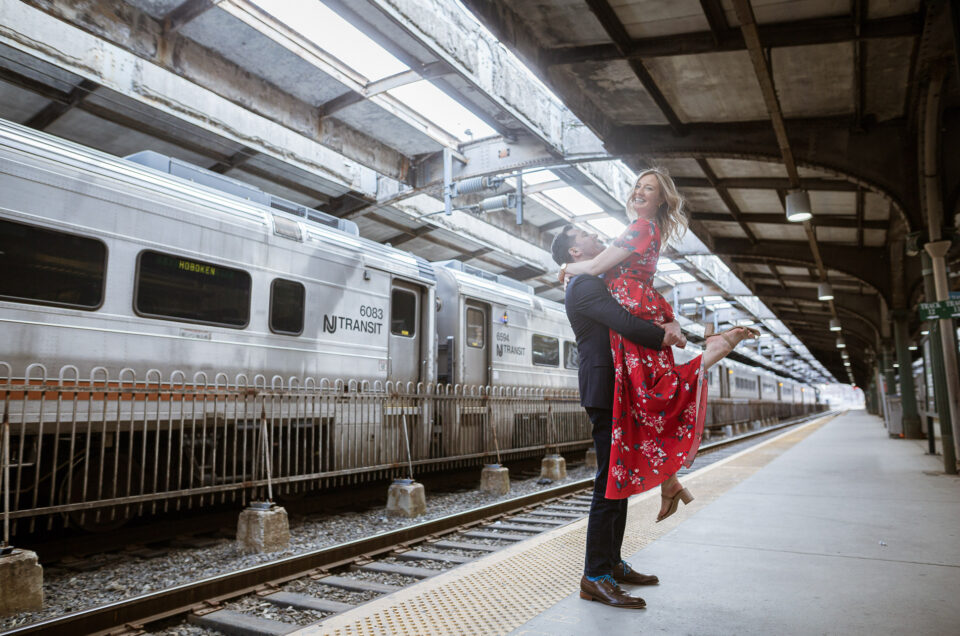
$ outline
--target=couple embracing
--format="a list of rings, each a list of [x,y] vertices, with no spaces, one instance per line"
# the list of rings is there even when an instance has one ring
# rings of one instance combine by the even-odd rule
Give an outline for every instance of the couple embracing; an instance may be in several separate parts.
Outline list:
[[[595,236],[567,224],[553,241],[552,254],[567,285],[565,303],[580,354],[579,377],[581,404],[589,414],[599,465],[588,524],[585,566],[580,597],[619,607],[639,609],[646,606],[642,598],[627,594],[618,584],[654,585],[659,578],[634,571],[620,556],[629,496],[660,486],[662,503],[657,523],[676,512],[679,502],[690,503],[692,496],[675,477],[681,466],[691,464],[701,441],[706,408],[706,370],[732,351],[740,341],[758,335],[754,329],[736,328],[707,338],[703,354],[684,364],[675,364],[671,347],[687,345],[670,305],[654,288],[654,278],[662,240],[681,235],[686,228],[683,201],[670,177],[659,170],[641,172],[625,207],[631,225],[607,248]]]

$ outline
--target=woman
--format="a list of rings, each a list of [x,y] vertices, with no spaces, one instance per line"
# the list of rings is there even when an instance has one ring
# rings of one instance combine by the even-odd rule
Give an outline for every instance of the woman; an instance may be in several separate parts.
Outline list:
[[[670,348],[658,351],[637,346],[611,330],[610,338],[615,370],[615,389],[610,467],[606,498],[619,499],[660,485],[662,502],[658,523],[675,512],[681,499],[688,504],[693,498],[675,477],[679,468],[692,462],[700,443],[705,415],[706,389],[705,370],[727,355],[740,341],[760,335],[754,329],[736,328],[707,338],[704,353],[686,364],[676,365]],[[570,277],[580,274],[603,275],[612,294],[622,306],[635,316],[660,324],[674,320],[672,306],[654,289],[653,281],[662,239],[681,236],[686,228],[683,201],[671,179],[659,170],[646,170],[640,174],[626,205],[626,214],[633,221],[615,242],[592,260],[567,264],[562,275]]]

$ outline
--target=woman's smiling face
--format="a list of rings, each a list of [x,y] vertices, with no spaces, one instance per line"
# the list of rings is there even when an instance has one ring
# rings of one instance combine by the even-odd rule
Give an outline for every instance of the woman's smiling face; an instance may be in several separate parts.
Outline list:
[[[649,173],[640,178],[633,191],[630,198],[630,206],[639,218],[653,218],[656,214],[658,208],[663,202],[663,198],[658,178],[655,174]]]

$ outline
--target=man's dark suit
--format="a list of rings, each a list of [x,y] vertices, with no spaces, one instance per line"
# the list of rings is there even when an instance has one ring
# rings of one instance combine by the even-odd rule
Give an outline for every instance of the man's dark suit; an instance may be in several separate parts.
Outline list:
[[[579,355],[579,380],[581,403],[590,417],[597,454],[598,468],[588,524],[585,575],[593,577],[609,574],[621,560],[620,552],[626,520],[627,499],[609,500],[605,498],[611,438],[614,385],[614,372],[609,339],[609,329],[614,329],[627,339],[645,347],[660,350],[665,330],[651,323],[632,316],[611,296],[602,280],[594,276],[581,275],[573,278],[568,284],[565,299],[566,312],[576,337]]]

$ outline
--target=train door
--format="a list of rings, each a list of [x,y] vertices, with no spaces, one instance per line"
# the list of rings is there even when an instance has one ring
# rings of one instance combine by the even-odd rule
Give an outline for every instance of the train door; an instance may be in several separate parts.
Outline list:
[[[490,309],[489,305],[472,300],[466,300],[463,317],[464,324],[463,369],[462,383],[470,385],[490,385],[489,370],[489,353],[490,345],[489,341]]]
[[[420,319],[422,300],[422,291],[420,287],[401,280],[394,280],[391,287],[389,350],[390,368],[388,380],[417,383],[421,378],[421,346]]]
[[[722,365],[719,370],[720,394],[723,397],[732,397],[733,395],[731,388],[733,370],[725,365]]]

